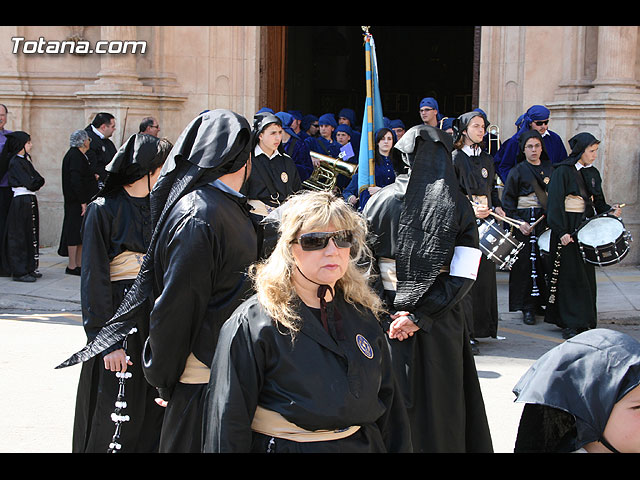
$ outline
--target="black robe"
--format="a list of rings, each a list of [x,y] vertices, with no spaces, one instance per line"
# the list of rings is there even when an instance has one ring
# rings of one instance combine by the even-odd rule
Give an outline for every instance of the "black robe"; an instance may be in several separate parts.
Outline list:
[[[90,167],[88,157],[77,148],[73,147],[66,152],[62,162],[62,189],[64,201],[64,217],[58,254],[62,256],[68,256],[68,246],[82,245],[81,229],[82,225],[82,204],[88,204],[98,192],[98,183]]]
[[[87,153],[92,172],[99,175],[99,180],[103,182],[106,178],[106,172],[105,168],[110,162],[116,153],[117,149],[110,138],[102,138],[95,133],[91,125],[88,125],[85,129],[91,139],[90,148]]]
[[[563,162],[555,165],[548,189],[549,195],[547,221],[551,229],[550,250],[550,260],[555,262],[560,238],[565,234],[573,234],[589,217],[611,210],[611,206],[606,203],[602,189],[602,180],[599,172],[594,166],[577,169],[573,163]],[[561,247],[557,280],[557,288],[554,301],[546,303],[545,322],[554,324],[561,328],[571,328],[579,331],[597,327],[597,285],[594,265],[584,261],[576,238],[573,242]],[[582,196],[586,203],[585,213],[566,212],[564,205],[566,195]],[[580,178],[584,181],[582,189],[580,185]]]
[[[214,354],[220,328],[242,301],[249,297],[250,283],[247,277],[247,267],[257,260],[257,244],[256,233],[243,200],[206,183],[181,197],[173,207],[157,234],[157,250],[154,257],[154,280],[155,302],[150,315],[149,336],[144,349],[144,369],[147,380],[159,389],[163,397],[169,401],[165,415],[160,447],[161,452],[201,452],[201,434],[203,401],[206,383],[188,384],[179,381],[191,352],[202,363],[210,367]]]
[[[535,227],[533,232],[529,235],[524,235],[516,226],[510,229],[516,239],[524,244],[509,272],[509,311],[535,311],[546,305],[547,293],[546,275],[548,271],[548,264],[540,252],[538,242],[540,236],[547,228],[546,220],[542,219]],[[514,219],[524,221],[531,225],[542,216],[546,214],[546,190],[553,167],[549,161],[545,161],[538,165],[533,165],[524,160],[518,163],[510,170],[504,190],[502,200],[503,208],[507,216]],[[544,204],[539,207],[518,208],[518,197],[540,193]]]
[[[112,281],[110,275],[110,262],[118,255],[125,251],[142,253],[146,252],[152,233],[150,216],[149,197],[135,198],[130,196],[121,188],[106,197],[99,197],[88,205],[83,230],[84,246],[82,255],[81,298],[83,322],[88,342],[94,339],[100,330],[115,312],[135,279]],[[106,453],[115,431],[115,424],[111,419],[120,384],[114,372],[105,369],[103,359],[105,355],[124,346],[120,342],[82,364],[77,393],[72,451],[88,453]],[[126,352],[133,364],[126,369],[133,376],[125,381],[126,414],[130,416],[130,420],[122,425],[119,442],[122,446],[121,452],[157,452],[164,409],[155,403],[156,391],[145,379],[142,369],[142,348],[147,335],[147,320],[142,311],[136,326],[137,332],[130,334],[126,341]]]
[[[17,195],[12,198],[9,208],[3,238],[0,239],[3,270],[14,277],[20,277],[38,270],[39,260],[39,211],[36,194]],[[45,183],[44,178],[38,173],[30,160],[16,154],[9,162],[7,177],[9,187],[23,187],[32,192],[38,191]]]
[[[496,266],[494,262],[488,259],[483,254],[477,278],[470,293],[470,301],[466,302],[469,318],[471,336],[475,338],[491,337],[496,338],[498,326],[498,312]],[[461,150],[455,150],[452,155],[453,162],[463,193],[468,196],[475,195],[483,195],[487,197],[489,208],[502,206],[498,191],[495,187],[495,170],[493,158],[484,151],[478,156],[469,156]],[[477,218],[477,225],[481,224],[482,220]]]
[[[303,304],[299,306],[303,326],[293,342],[283,326],[278,327],[260,305],[255,296],[245,302],[222,328],[208,388],[204,433],[204,452],[289,452],[354,453],[411,452],[408,418],[393,373],[387,345],[380,324],[371,313],[357,309],[343,300],[339,291],[333,303],[336,310],[341,311],[344,339],[328,333],[310,309]],[[357,425],[360,429],[344,439],[309,442],[300,442],[253,432],[250,426],[257,406],[277,412],[290,422],[306,430],[337,430]]]
[[[404,395],[412,429],[412,443],[414,452],[489,452],[493,450],[483,399],[471,346],[465,315],[461,301],[467,296],[473,283],[471,279],[451,276],[447,271],[439,274],[433,284],[418,302],[414,311],[420,329],[411,337],[402,341],[389,339],[395,373]],[[402,201],[408,180],[406,175],[400,175],[394,184],[384,188],[369,201],[364,212],[370,226],[373,237],[372,249],[377,262],[382,257],[396,259],[399,224],[402,208]],[[478,235],[474,214],[468,201],[460,192],[456,201],[455,220],[459,227],[454,246],[478,247]],[[378,288],[388,308],[394,311],[395,291],[385,290],[379,282]],[[454,250],[448,252],[444,265],[449,265]]]

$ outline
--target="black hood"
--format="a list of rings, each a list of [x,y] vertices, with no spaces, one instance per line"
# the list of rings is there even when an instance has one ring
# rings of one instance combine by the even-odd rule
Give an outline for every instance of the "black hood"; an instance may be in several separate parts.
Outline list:
[[[593,329],[575,336],[549,351],[537,360],[517,383],[513,390],[518,402],[547,407],[568,413],[575,418],[575,431],[563,440],[567,451],[573,451],[588,443],[601,440],[607,422],[614,405],[631,390],[640,384],[640,343],[628,335],[608,329]],[[565,432],[554,423],[557,415],[544,415],[543,425],[526,425],[531,417],[526,414],[527,404],[519,429],[528,437],[522,441],[536,448],[552,447]],[[546,432],[545,438],[535,438],[534,435],[542,435]]]

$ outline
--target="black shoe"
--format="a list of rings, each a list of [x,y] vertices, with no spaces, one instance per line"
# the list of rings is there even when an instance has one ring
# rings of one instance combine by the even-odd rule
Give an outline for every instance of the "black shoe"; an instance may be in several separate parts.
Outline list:
[[[41,273],[38,271],[33,271],[35,272],[30,272],[30,276],[31,275],[37,279],[42,277],[42,273]]]
[[[534,325],[536,322],[535,316],[533,311],[529,310],[527,310],[523,312],[523,323],[527,325]]]
[[[471,338],[470,341],[472,353],[474,355],[479,355],[480,353],[477,340]]]
[[[25,282],[32,283],[36,281],[36,278],[33,276],[29,274],[25,274],[25,275],[17,277],[14,276],[13,279],[15,281],[21,282]]]
[[[563,339],[569,339],[573,337],[579,333],[576,329],[572,328],[564,328],[562,331],[562,335]]]
[[[79,267],[73,268],[75,269],[71,269],[68,267],[65,268],[65,273],[71,275],[80,276],[81,274],[81,268]]]

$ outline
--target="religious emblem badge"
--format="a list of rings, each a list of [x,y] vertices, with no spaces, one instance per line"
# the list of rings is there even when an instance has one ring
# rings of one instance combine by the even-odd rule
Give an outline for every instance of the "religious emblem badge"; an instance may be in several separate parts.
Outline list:
[[[364,356],[370,359],[374,357],[373,349],[365,337],[361,334],[357,334],[355,339],[358,346]]]
[[[482,168],[481,173],[483,178],[487,178],[488,176],[488,172],[486,168]]]
[[[281,175],[281,179],[283,183],[287,183],[288,179],[288,174],[286,172],[282,172]]]
[[[549,177],[545,177],[543,180],[545,184],[548,184],[550,180],[550,178]]]

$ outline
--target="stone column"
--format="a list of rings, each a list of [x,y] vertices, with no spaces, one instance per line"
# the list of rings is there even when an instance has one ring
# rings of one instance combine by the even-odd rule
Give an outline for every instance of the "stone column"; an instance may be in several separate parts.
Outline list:
[[[598,30],[598,44],[597,73],[593,89],[589,92],[591,96],[597,96],[602,99],[619,100],[632,100],[637,101],[640,93],[638,89],[638,82],[635,76],[638,26],[600,26]]]

